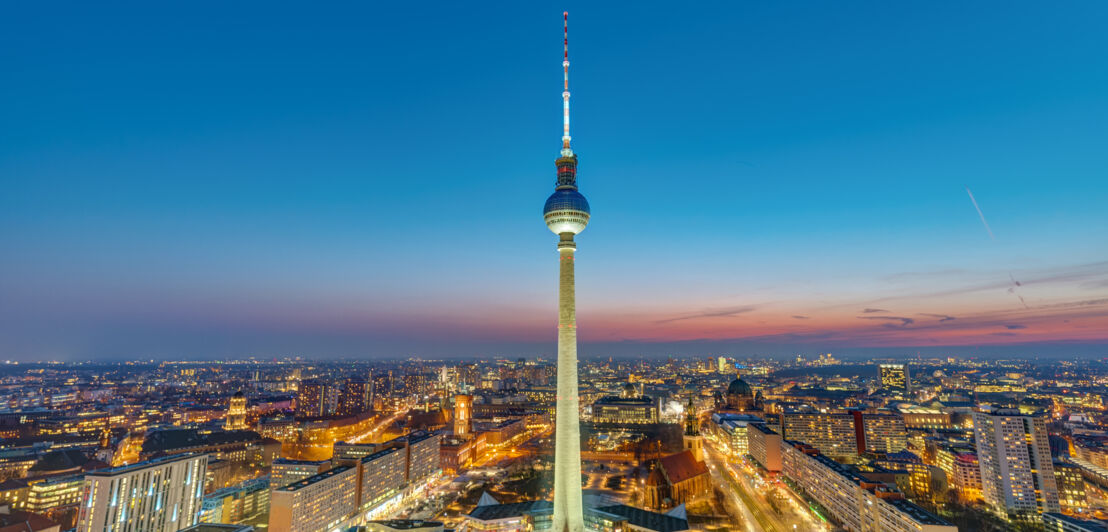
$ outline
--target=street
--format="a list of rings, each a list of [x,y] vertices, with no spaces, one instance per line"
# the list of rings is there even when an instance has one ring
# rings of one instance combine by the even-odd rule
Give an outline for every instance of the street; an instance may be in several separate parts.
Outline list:
[[[777,483],[767,483],[759,479],[753,469],[731,463],[727,457],[710,438],[705,438],[705,446],[706,462],[712,475],[713,483],[731,496],[727,498],[729,513],[732,504],[737,508],[747,531],[755,532],[787,532],[795,530],[813,531],[829,529],[826,524],[813,518],[805,506],[798,502],[799,498],[789,492],[788,488]],[[766,495],[777,497],[780,502],[775,511]],[[755,487],[756,481],[761,486]]]

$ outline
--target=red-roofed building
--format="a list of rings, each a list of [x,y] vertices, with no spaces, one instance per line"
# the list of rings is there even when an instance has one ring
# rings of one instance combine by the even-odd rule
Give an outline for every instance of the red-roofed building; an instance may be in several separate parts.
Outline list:
[[[644,495],[644,504],[649,508],[667,508],[689,502],[695,498],[709,494],[711,489],[709,471],[704,463],[696,459],[690,451],[686,450],[651,462],[652,470],[645,484]]]
[[[60,525],[41,515],[23,511],[13,511],[7,506],[0,506],[0,532],[60,532],[61,528]]]

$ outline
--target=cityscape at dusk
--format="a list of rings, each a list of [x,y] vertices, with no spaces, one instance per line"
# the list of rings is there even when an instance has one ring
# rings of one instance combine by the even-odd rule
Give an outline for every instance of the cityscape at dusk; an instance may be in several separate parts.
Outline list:
[[[697,5],[590,3],[275,4],[250,1],[230,3],[8,3],[0,20],[0,250],[0,532],[1108,532],[1108,39],[1108,4],[1008,2],[953,4],[826,3]]]

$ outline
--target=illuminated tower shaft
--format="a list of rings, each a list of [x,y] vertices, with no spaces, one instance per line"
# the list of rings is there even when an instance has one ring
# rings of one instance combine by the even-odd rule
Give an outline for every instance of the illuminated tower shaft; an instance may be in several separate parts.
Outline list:
[[[577,190],[576,178],[577,158],[570,147],[569,123],[568,54],[568,14],[565,14],[566,34],[563,64],[565,80],[563,95],[563,144],[560,155],[556,162],[557,178],[555,192],[547,199],[544,209],[544,219],[549,229],[558,235],[559,270],[557,388],[555,448],[555,465],[553,527],[554,532],[584,532],[581,474],[577,340],[575,297],[575,235],[584,230],[591,216],[587,200]]]
[[[578,370],[575,294],[575,246],[572,233],[563,233],[558,245],[559,257],[559,286],[557,388],[555,456],[554,531],[561,531],[579,532],[584,530],[581,478]]]

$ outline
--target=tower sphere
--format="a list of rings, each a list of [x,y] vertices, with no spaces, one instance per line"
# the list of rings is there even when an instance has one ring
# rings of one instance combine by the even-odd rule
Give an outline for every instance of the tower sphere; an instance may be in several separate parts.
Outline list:
[[[577,234],[584,230],[590,217],[589,205],[584,196],[577,191],[575,187],[564,187],[556,190],[547,200],[544,207],[544,220],[550,230],[556,234],[570,233]]]

